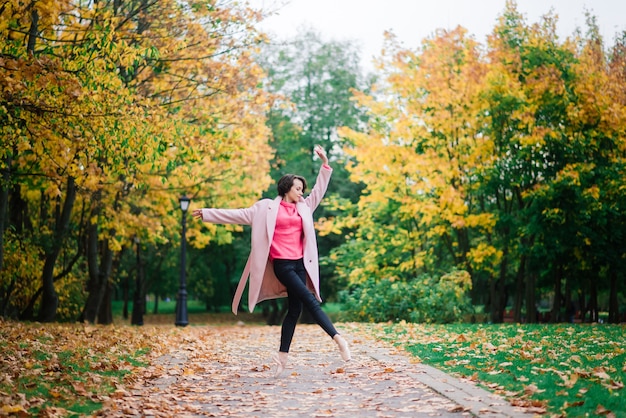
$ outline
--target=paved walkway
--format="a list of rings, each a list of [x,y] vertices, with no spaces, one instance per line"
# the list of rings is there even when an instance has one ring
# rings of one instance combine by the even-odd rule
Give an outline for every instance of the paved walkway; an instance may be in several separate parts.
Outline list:
[[[461,381],[423,364],[412,364],[410,358],[381,343],[344,334],[352,349],[353,360],[344,364],[333,341],[315,325],[298,325],[292,346],[289,366],[280,378],[275,378],[271,354],[278,346],[280,327],[244,326],[237,327],[188,327],[181,347],[158,359],[133,382],[115,393],[100,415],[104,416],[255,417],[491,417],[532,417],[498,397],[467,382]]]

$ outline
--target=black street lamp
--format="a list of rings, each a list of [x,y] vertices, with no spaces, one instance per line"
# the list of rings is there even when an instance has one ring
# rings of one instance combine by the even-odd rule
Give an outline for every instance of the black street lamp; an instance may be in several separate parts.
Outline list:
[[[175,326],[188,326],[187,298],[186,281],[186,215],[191,199],[184,195],[179,198],[180,206],[182,213],[182,224],[181,247],[181,261],[180,280],[180,284],[176,308],[176,319]]]
[[[131,321],[131,325],[143,325],[144,300],[142,296],[141,273],[140,246],[140,240],[138,237],[134,237],[134,242],[136,246],[136,274],[135,287],[133,307]]]

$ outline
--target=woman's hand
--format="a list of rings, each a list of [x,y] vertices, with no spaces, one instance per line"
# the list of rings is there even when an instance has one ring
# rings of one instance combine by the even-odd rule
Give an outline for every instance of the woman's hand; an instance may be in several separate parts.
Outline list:
[[[319,157],[322,161],[324,165],[328,165],[328,158],[324,149],[319,145],[315,145],[314,150],[314,151]]]
[[[196,218],[202,219],[202,209],[195,209],[197,210],[193,210],[192,213],[193,217]]]

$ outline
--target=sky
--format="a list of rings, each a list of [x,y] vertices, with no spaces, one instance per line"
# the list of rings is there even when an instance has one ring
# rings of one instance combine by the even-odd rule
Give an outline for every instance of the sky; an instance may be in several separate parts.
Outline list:
[[[299,29],[309,28],[319,33],[325,41],[351,41],[360,48],[364,67],[371,68],[372,58],[380,55],[385,31],[391,30],[406,48],[414,48],[420,45],[422,39],[432,35],[438,29],[452,29],[459,25],[465,27],[482,44],[497,22],[497,17],[505,10],[506,0],[274,0],[248,0],[250,6],[257,9],[276,10],[276,14],[265,19],[260,26],[262,30],[280,39],[287,39],[296,35]],[[612,45],[616,34],[626,30],[626,0],[517,0],[517,9],[525,16],[527,23],[531,24],[539,21],[541,17],[552,9],[558,16],[557,32],[562,39],[572,34],[577,27],[585,28],[585,10],[597,17],[597,22],[606,45]]]

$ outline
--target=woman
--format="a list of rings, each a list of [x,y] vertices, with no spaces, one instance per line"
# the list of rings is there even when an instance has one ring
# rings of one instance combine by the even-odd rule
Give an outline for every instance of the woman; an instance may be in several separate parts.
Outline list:
[[[233,314],[237,314],[240,299],[249,276],[249,288],[248,305],[251,313],[256,303],[264,300],[288,296],[288,310],[281,327],[281,339],[279,351],[273,357],[277,365],[275,376],[279,376],[286,366],[290,347],[297,322],[301,314],[303,306],[307,308],[315,320],[322,328],[337,344],[343,361],[349,361],[351,357],[347,342],[337,331],[332,323],[320,306],[318,253],[312,214],[319,204],[327,189],[332,172],[325,151],[318,144],[314,150],[323,162],[312,191],[307,197],[303,198],[306,187],[306,180],[300,176],[289,174],[282,177],[277,184],[278,196],[274,199],[262,199],[249,208],[237,209],[216,209],[208,208],[193,210],[193,216],[207,222],[215,223],[251,225],[251,251],[232,303]]]

